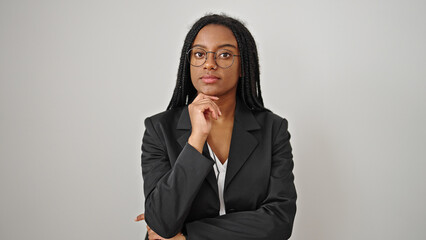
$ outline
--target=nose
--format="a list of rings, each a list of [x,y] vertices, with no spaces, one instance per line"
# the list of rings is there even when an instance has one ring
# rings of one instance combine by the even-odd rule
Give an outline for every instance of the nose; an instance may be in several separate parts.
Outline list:
[[[210,70],[215,70],[217,67],[215,59],[215,54],[211,52],[208,52],[207,54],[207,58],[205,64],[204,63],[204,68]]]

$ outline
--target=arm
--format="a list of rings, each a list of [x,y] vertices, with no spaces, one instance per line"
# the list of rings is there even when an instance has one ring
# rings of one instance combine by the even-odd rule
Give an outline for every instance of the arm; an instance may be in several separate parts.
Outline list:
[[[166,238],[171,238],[181,231],[185,219],[186,219],[192,203],[201,185],[208,173],[212,169],[213,162],[204,156],[188,143],[184,147],[173,166],[171,166],[168,157],[165,146],[161,143],[160,139],[150,119],[148,117],[145,121],[146,130],[144,134],[142,146],[142,170],[144,181],[145,203],[145,221],[153,231]]]
[[[294,177],[292,172],[293,164],[290,141],[290,135],[287,130],[287,120],[283,121],[273,143],[272,162],[272,166],[269,185],[268,195],[259,209],[252,211],[237,212],[228,214],[214,218],[209,218],[196,221],[186,224],[187,235],[187,239],[192,240],[202,239],[206,240],[221,239],[245,240],[250,239],[281,239],[287,239],[291,236],[292,228],[296,210],[296,192],[294,184]]]
[[[190,210],[193,201],[206,176],[211,170],[213,162],[201,154],[203,146],[211,129],[211,123],[213,119],[217,119],[221,114],[220,110],[214,101],[218,100],[218,97],[205,95],[200,93],[188,107],[191,124],[191,134],[187,143],[177,158],[172,167],[168,158],[166,146],[161,143],[160,138],[149,118],[145,121],[146,130],[143,138],[142,149],[142,168],[144,181],[145,203],[145,220],[151,229],[156,233],[163,237],[174,237],[182,228],[185,220]]]

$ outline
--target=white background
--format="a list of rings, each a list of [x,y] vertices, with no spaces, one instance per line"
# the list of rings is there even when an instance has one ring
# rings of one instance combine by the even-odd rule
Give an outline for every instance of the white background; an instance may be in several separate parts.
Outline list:
[[[0,239],[70,240],[75,239],[142,239],[145,233],[145,223],[134,223],[133,218],[144,210],[140,161],[140,150],[144,118],[164,110],[170,99],[176,78],[179,56],[185,35],[193,23],[207,12],[225,12],[246,22],[258,44],[261,68],[261,83],[266,107],[289,120],[294,153],[296,184],[299,196],[293,240],[426,239],[426,176],[426,127],[426,3],[422,1],[385,0],[323,1],[107,1],[103,0],[57,1],[16,1],[0,0],[0,7],[0,225]]]

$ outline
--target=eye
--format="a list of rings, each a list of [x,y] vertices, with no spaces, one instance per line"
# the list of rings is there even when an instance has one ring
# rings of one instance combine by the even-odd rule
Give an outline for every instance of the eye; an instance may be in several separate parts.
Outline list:
[[[198,50],[194,50],[193,55],[195,58],[205,58],[205,52],[203,51]]]
[[[231,57],[232,55],[232,53],[225,51],[217,51],[219,52],[218,57],[222,59],[227,59]]]

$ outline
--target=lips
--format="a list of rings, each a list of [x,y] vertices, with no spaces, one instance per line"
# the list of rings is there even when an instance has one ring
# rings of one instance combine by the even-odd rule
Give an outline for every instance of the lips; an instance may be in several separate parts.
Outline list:
[[[220,79],[219,78],[213,75],[205,75],[201,77],[202,81],[207,84],[211,84],[216,82]]]

